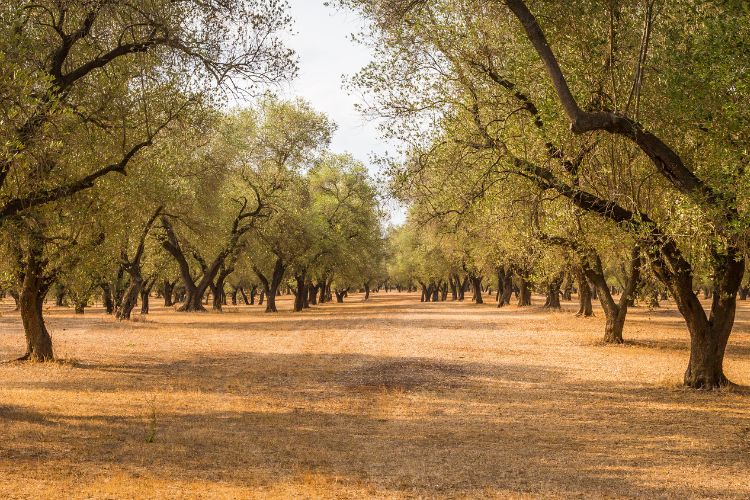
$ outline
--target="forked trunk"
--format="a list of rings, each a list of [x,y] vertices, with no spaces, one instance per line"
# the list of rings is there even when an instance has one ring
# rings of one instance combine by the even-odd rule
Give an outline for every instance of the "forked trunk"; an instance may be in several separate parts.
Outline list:
[[[697,296],[693,293],[692,286],[693,279],[691,266],[682,257],[674,242],[670,241],[661,248],[661,254],[650,253],[655,274],[667,285],[687,325],[691,340],[690,357],[683,381],[686,386],[698,389],[714,389],[730,384],[723,372],[723,362],[726,346],[733,327],[735,317],[737,294],[745,268],[745,263],[741,253],[737,248],[732,247],[726,248],[726,255],[715,252],[714,257],[712,300],[710,315],[707,316]],[[668,269],[665,265],[665,259],[672,263]]]
[[[334,291],[337,303],[344,303],[344,297],[346,296],[348,289],[344,289],[346,290],[336,290]]]
[[[640,280],[641,267],[640,248],[636,244],[631,251],[631,259],[625,286],[618,303],[614,301],[610,288],[607,284],[600,257],[592,251],[588,257],[582,260],[582,266],[586,276],[596,289],[606,318],[604,339],[604,343],[623,344],[623,330],[628,308]]]
[[[117,319],[122,320],[130,320],[132,311],[136,305],[138,297],[142,288],[142,279],[138,276],[132,276],[128,287],[123,295],[120,303],[117,309],[116,314]]]

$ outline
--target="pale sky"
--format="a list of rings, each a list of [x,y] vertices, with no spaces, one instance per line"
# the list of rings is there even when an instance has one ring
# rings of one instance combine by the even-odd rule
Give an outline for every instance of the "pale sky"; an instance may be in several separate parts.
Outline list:
[[[384,153],[389,147],[379,138],[376,125],[360,115],[355,108],[358,96],[349,94],[342,88],[343,77],[355,74],[373,58],[369,49],[351,40],[351,33],[359,34],[365,25],[356,14],[324,5],[324,0],[288,0],[291,6],[291,14],[294,19],[294,34],[286,43],[296,51],[299,59],[299,77],[290,84],[284,86],[282,94],[288,97],[300,96],[310,102],[314,108],[327,114],[339,126],[332,140],[331,149],[335,152],[349,152],[357,159],[367,164],[373,177],[378,173],[370,161],[371,153]],[[404,219],[401,209],[392,207],[393,222],[398,223]]]
[[[300,96],[311,102],[314,108],[327,114],[338,124],[338,130],[333,140],[332,149],[337,152],[348,151],[365,162],[372,151],[383,151],[374,124],[367,122],[354,108],[357,97],[346,92],[342,87],[342,76],[352,76],[371,60],[371,54],[368,49],[352,41],[349,35],[362,31],[363,22],[352,12],[338,10],[324,4],[324,0],[288,0],[291,6],[291,14],[294,19],[294,34],[287,43],[297,52],[300,68],[299,77],[283,90],[290,96]]]

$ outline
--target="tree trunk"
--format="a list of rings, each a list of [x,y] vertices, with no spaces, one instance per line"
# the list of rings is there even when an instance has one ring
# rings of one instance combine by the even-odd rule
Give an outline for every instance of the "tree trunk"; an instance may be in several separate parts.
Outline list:
[[[312,305],[317,305],[318,301],[318,297],[319,285],[315,285],[311,282],[308,287],[308,303]]]
[[[344,303],[344,297],[347,295],[348,289],[349,288],[342,290],[334,290],[335,294],[337,303]]]
[[[234,307],[238,304],[238,296],[239,288],[235,287],[232,287],[231,298],[231,303]]]
[[[473,291],[473,296],[472,300],[477,304],[483,304],[481,283],[483,278],[480,276],[473,276],[473,274],[470,278]]]
[[[212,303],[212,310],[220,312],[226,303],[226,296],[224,288],[226,277],[234,270],[227,270],[223,269],[218,275],[216,279],[216,283],[210,285],[213,300]]]
[[[572,300],[572,295],[574,279],[569,269],[565,273],[565,279],[564,286],[562,290],[562,299],[568,301]]]
[[[659,253],[653,250],[649,251],[652,267],[656,276],[668,287],[687,325],[691,339],[690,357],[683,381],[686,386],[698,389],[714,389],[727,385],[729,382],[723,372],[723,360],[727,343],[732,330],[736,309],[737,294],[745,268],[745,262],[740,250],[731,246],[727,247],[725,255],[714,251],[712,303],[710,314],[707,316],[700,301],[693,291],[693,278],[691,265],[684,259],[673,241],[668,241],[661,246]]]
[[[295,275],[296,287],[294,294],[295,298],[294,303],[294,312],[302,312],[304,308],[304,300],[307,295],[306,284],[306,277],[304,271],[303,273]]]
[[[518,297],[518,307],[522,307],[531,306],[531,285],[529,281],[524,276],[520,276],[520,283]]]
[[[163,288],[164,307],[172,307],[174,303],[173,300],[173,295],[175,283],[164,279]]]
[[[590,317],[593,316],[592,297],[591,288],[582,267],[576,266],[575,271],[578,287],[579,309],[576,316]]]
[[[45,361],[54,360],[52,341],[45,324],[43,317],[43,302],[50,285],[43,275],[42,254],[43,250],[41,242],[32,242],[28,255],[26,266],[19,299],[21,317],[25,333],[27,350],[21,360]]]
[[[544,308],[550,309],[561,310],[560,294],[561,294],[560,290],[562,282],[563,276],[561,275],[556,277],[548,284],[547,291],[547,295],[545,304]]]
[[[60,307],[67,307],[67,301],[65,300],[66,296],[66,290],[65,286],[61,284],[57,284],[54,288],[55,296],[55,306]]]
[[[102,290],[102,299],[103,305],[107,314],[112,314],[114,311],[114,305],[111,288],[108,283],[103,283],[99,285]]]
[[[124,294],[116,312],[117,319],[122,320],[130,320],[132,311],[136,305],[138,297],[141,291],[143,282],[139,274],[134,273],[131,277],[130,283]]]
[[[640,269],[641,263],[639,246],[635,246],[631,253],[630,267],[625,286],[618,303],[615,302],[610,289],[607,284],[600,257],[592,252],[588,258],[583,260],[582,265],[588,279],[596,288],[606,319],[604,341],[606,343],[623,344],[623,329],[629,303],[635,292],[640,279]]]
[[[469,279],[468,277],[469,276],[465,277],[463,281],[458,281],[457,286],[458,284],[458,299],[459,301],[463,301],[465,300],[465,296],[466,286]]]
[[[364,289],[365,293],[364,300],[366,301],[369,299],[370,295],[370,286],[369,282],[365,282],[364,285]]]
[[[150,297],[151,287],[143,288],[140,293],[141,303],[141,315],[145,315],[149,314],[150,310]]]

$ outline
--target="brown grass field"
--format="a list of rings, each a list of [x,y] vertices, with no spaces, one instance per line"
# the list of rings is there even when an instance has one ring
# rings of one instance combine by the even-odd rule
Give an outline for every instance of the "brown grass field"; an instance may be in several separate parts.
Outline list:
[[[625,326],[626,345],[602,346],[603,318],[575,319],[571,302],[559,313],[458,303],[420,304],[416,295],[379,293],[366,303],[356,294],[345,305],[329,304],[301,314],[264,315],[259,308],[230,308],[223,314],[181,314],[158,308],[144,320],[120,324],[93,307],[84,317],[52,306],[46,314],[60,362],[44,364],[0,364],[0,498],[414,498],[727,497],[750,498],[750,388],[750,313],[750,307],[742,303],[724,369],[738,387],[717,392],[688,391],[678,385],[687,361],[687,332],[671,304],[659,310],[633,309]],[[13,359],[24,351],[20,318],[5,302],[0,319],[0,359]],[[285,297],[278,305],[288,311],[292,306]]]

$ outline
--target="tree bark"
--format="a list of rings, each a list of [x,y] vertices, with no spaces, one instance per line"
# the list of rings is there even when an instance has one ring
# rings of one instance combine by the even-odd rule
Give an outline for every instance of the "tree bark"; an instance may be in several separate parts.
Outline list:
[[[471,275],[470,279],[473,291],[472,301],[478,304],[483,304],[482,293],[482,287],[481,283],[483,278],[482,276],[477,276]]]
[[[152,286],[144,287],[140,290],[141,307],[141,314],[146,315],[150,313],[150,297]]]
[[[544,307],[549,309],[561,310],[560,295],[560,290],[563,278],[562,274],[559,275],[553,278],[550,282],[547,287],[547,294],[546,301]]]
[[[698,389],[714,389],[730,384],[723,372],[723,361],[726,347],[734,322],[736,307],[737,294],[745,268],[745,261],[741,251],[732,246],[728,246],[723,253],[713,249],[713,285],[711,314],[707,316],[698,298],[693,291],[693,278],[691,266],[682,256],[673,240],[667,240],[658,251],[649,247],[649,255],[655,275],[667,286],[687,324],[691,340],[690,357],[683,381],[686,386]]]
[[[593,316],[592,298],[591,287],[581,266],[575,266],[575,273],[578,286],[579,309],[576,316],[581,317],[589,317]]]
[[[280,258],[277,258],[272,273],[270,281],[259,269],[253,265],[253,270],[260,280],[263,286],[263,290],[260,303],[262,304],[264,295],[265,295],[266,306],[265,313],[277,313],[276,302],[277,293],[285,272],[285,266],[283,262]]]
[[[631,259],[629,269],[629,274],[626,278],[626,283],[618,303],[615,302],[606,280],[599,255],[590,250],[588,257],[583,259],[582,265],[588,279],[596,288],[606,318],[604,342],[619,344],[623,343],[623,329],[629,303],[639,283],[641,270],[640,248],[636,245],[631,252]]]
[[[105,311],[108,314],[113,314],[114,310],[114,305],[111,288],[108,283],[102,283],[99,285],[102,291],[102,300]]]
[[[43,251],[43,244],[33,237],[28,251],[19,300],[21,317],[26,338],[26,352],[20,360],[49,361],[54,359],[52,341],[43,318],[43,302],[51,284],[51,280],[44,276]]]
[[[525,276],[519,274],[519,278],[520,284],[519,283],[518,302],[518,307],[524,307],[531,306],[531,284]]]
[[[140,274],[140,266],[137,271],[135,270],[130,271],[131,277],[129,286],[128,286],[116,311],[116,317],[120,320],[130,320],[132,311],[136,305],[138,297],[141,291],[143,283],[143,280]]]
[[[164,280],[163,285],[163,289],[164,307],[172,307],[174,303],[173,300],[173,294],[176,282],[171,282],[168,280]]]
[[[305,299],[307,296],[306,279],[306,275],[304,271],[300,273],[295,275],[296,288],[294,292],[294,312],[302,312],[304,308],[305,303]]]

